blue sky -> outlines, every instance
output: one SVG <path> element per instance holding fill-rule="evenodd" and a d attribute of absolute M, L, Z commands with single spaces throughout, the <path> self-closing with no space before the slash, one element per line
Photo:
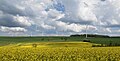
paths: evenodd
<path fill-rule="evenodd" d="M 32 35 L 40 35 L 38 36 L 45 35 L 61 35 L 80 34 L 84 34 L 86 29 L 86 25 L 88 25 L 87 30 L 88 30 L 87 33 L 94 34 L 101 34 L 114 36 L 116 35 L 120 35 L 120 0 L 81 0 L 9 0 L 11 1 L 5 0 L 0 0 L 0 35 L 6 36 L 17 35 L 15 36 L 25 35 L 23 36 Z"/>

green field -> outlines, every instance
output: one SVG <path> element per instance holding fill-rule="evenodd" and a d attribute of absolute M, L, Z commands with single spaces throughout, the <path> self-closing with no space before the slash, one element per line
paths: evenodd
<path fill-rule="evenodd" d="M 8 45 L 11 44 L 22 43 L 26 43 L 39 42 L 72 42 L 70 41 L 74 42 L 77 41 L 78 42 L 82 41 L 82 40 L 86 38 L 84 37 L 66 37 L 62 36 L 54 37 L 56 36 L 52 36 L 50 37 L 0 37 L 0 46 Z M 92 42 L 90 43 L 104 44 L 111 44 L 109 43 L 116 44 L 120 44 L 120 38 L 102 38 L 99 37 L 95 38 L 90 38 L 88 39 Z"/>

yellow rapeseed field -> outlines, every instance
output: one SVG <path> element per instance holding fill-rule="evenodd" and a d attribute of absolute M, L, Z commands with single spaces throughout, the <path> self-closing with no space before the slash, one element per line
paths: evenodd
<path fill-rule="evenodd" d="M 35 47 L 37 48 L 31 47 L 1 47 L 0 50 L 0 61 L 120 61 L 120 47 L 96 47 L 92 48 L 94 47 L 88 48 L 72 47 L 53 47 L 55 48 L 51 47 Z"/>

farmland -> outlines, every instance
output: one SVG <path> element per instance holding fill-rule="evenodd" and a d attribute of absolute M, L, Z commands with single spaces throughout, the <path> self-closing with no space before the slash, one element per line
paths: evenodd
<path fill-rule="evenodd" d="M 87 42 L 48 42 L 50 43 L 44 42 L 40 42 L 42 43 L 37 43 L 38 46 L 37 47 L 33 47 L 31 43 L 22 44 L 20 45 L 21 44 L 12 45 L 1 47 L 0 48 L 0 61 L 119 61 L 120 59 L 120 54 L 119 50 L 120 52 L 120 47 L 91 47 L 92 44 Z"/>
<path fill-rule="evenodd" d="M 0 46 L 8 45 L 11 44 L 22 43 L 26 43 L 39 42 L 72 42 L 70 41 L 75 42 L 77 41 L 78 42 L 82 41 L 85 37 L 72 37 L 58 36 L 53 36 L 47 37 L 48 36 L 44 37 L 0 37 Z M 105 38 L 101 37 L 97 37 L 95 38 L 90 38 L 88 39 L 92 42 L 90 43 L 104 44 L 111 44 L 109 43 L 116 44 L 120 44 L 120 38 Z"/>
<path fill-rule="evenodd" d="M 120 38 L 105 38 L 99 37 L 93 38 L 89 38 L 90 42 L 85 42 L 81 41 L 86 37 L 65 37 L 61 36 L 57 37 L 53 36 L 55 37 L 0 37 L 0 61 L 119 61 L 120 59 L 120 48 L 119 46 L 115 46 L 99 47 L 93 47 L 93 45 L 99 45 L 103 44 L 106 45 L 111 43 L 114 44 L 119 44 Z"/>

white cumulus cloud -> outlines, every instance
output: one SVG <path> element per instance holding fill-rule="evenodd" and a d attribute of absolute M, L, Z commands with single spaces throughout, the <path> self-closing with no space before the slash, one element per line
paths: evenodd
<path fill-rule="evenodd" d="M 120 0 L 107 0 L 103 1 L 99 0 L 62 0 L 10 0 L 12 1 L 4 0 L 0 0 L 0 23 L 1 31 L 12 32 L 23 32 L 27 30 L 29 32 L 35 32 L 37 26 L 37 30 L 44 32 L 46 34 L 54 34 L 57 32 L 63 31 L 67 33 L 72 33 L 70 32 L 77 33 L 84 33 L 87 25 L 89 26 L 88 31 L 90 33 L 96 33 L 100 34 L 107 33 L 113 33 L 118 32 L 117 30 L 119 29 L 120 25 L 120 20 L 119 22 L 120 16 Z"/>

